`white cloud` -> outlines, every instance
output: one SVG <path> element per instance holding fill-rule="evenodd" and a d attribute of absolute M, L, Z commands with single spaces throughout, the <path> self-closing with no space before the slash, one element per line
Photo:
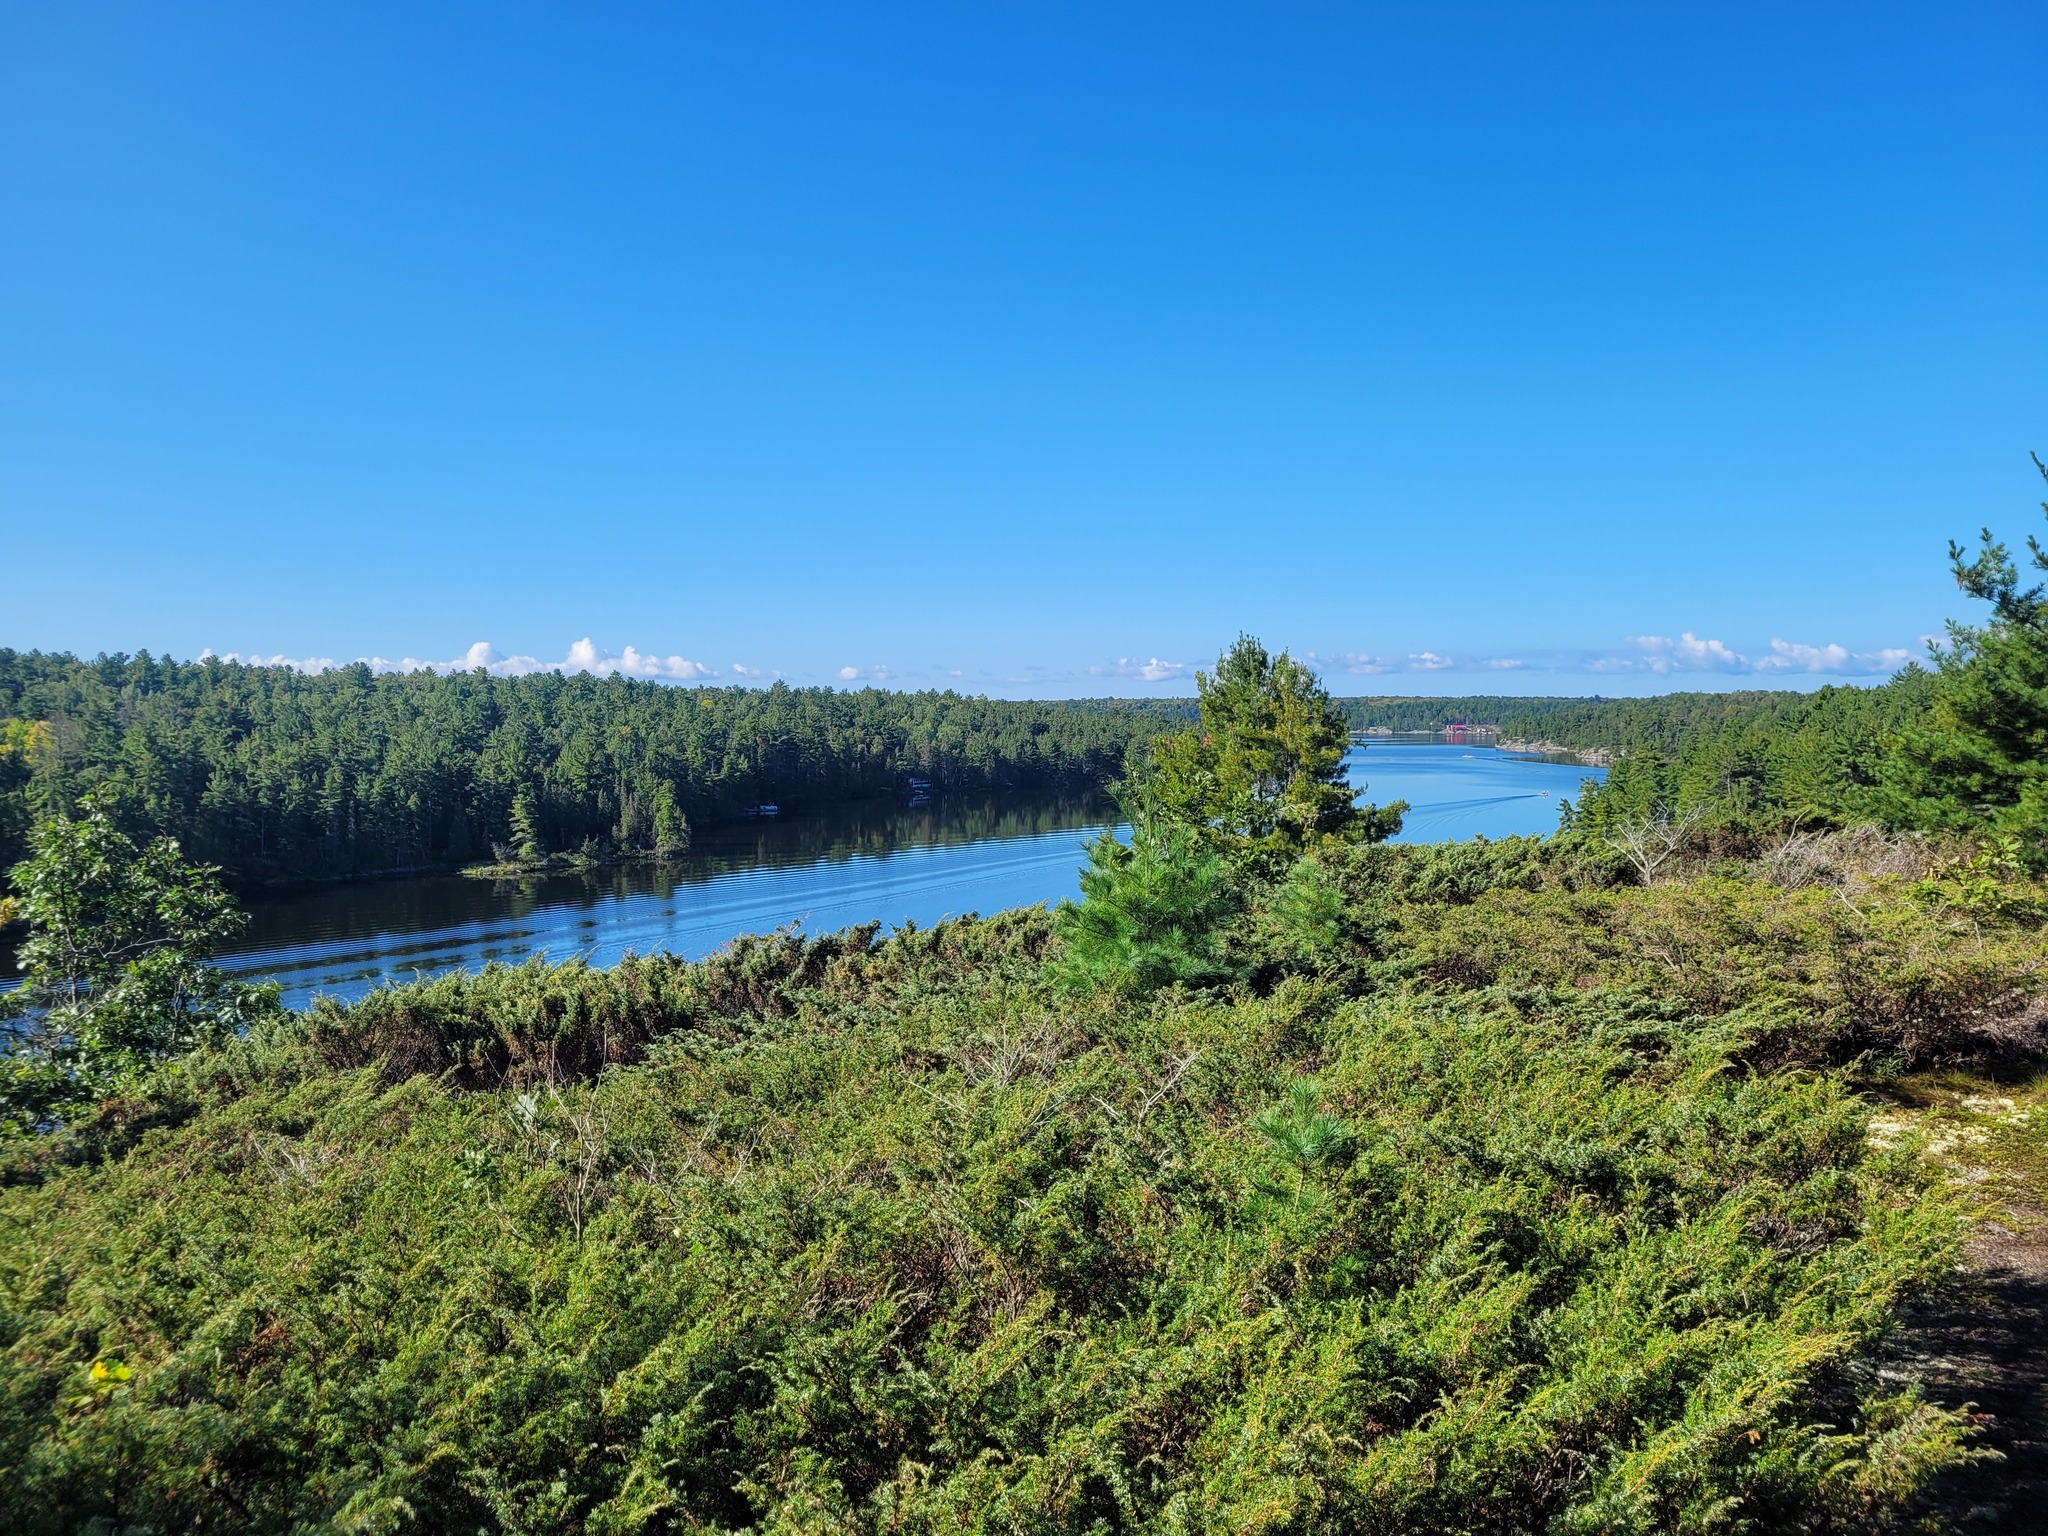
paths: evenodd
<path fill-rule="evenodd" d="M 1345 651 L 1331 652 L 1303 652 L 1304 658 L 1326 672 L 1337 671 L 1357 675 L 1379 675 L 1397 672 L 1435 672 L 1459 666 L 1454 658 L 1427 650 L 1396 658 L 1373 653 Z M 1508 663 L 1519 666 L 1520 662 Z"/>
<path fill-rule="evenodd" d="M 1814 646 L 1772 638 L 1771 654 L 1753 659 L 1715 639 L 1702 639 L 1689 631 L 1674 639 L 1652 635 L 1625 637 L 1638 654 L 1634 657 L 1604 656 L 1587 661 L 1586 670 L 1594 672 L 1646 671 L 1658 674 L 1692 671 L 1771 674 L 1830 674 L 1848 676 L 1886 676 L 1909 660 L 1911 653 L 1903 648 L 1888 648 L 1856 653 L 1838 644 Z"/>
<path fill-rule="evenodd" d="M 1775 637 L 1770 641 L 1773 654 L 1758 661 L 1756 670 L 1867 676 L 1889 674 L 1905 664 L 1912 654 L 1904 648 L 1886 648 L 1871 652 L 1852 652 L 1839 644 L 1832 643 L 1820 647 L 1790 642 Z"/>
<path fill-rule="evenodd" d="M 1326 653 L 1306 652 L 1305 656 L 1311 663 L 1326 670 L 1336 670 L 1351 674 L 1375 675 L 1396 670 L 1399 664 L 1393 659 L 1368 653 L 1343 651 Z"/>
<path fill-rule="evenodd" d="M 629 676 L 685 681 L 706 679 L 718 675 L 714 669 L 678 655 L 663 656 L 641 652 L 629 644 L 619 654 L 599 647 L 587 636 L 571 644 L 562 660 L 549 662 L 530 655 L 504 655 L 485 640 L 472 644 L 462 656 L 446 660 L 373 656 L 355 658 L 380 674 L 420 671 L 452 672 L 482 669 L 496 676 L 521 676 L 544 671 L 587 672 L 600 675 L 616 672 Z M 325 657 L 295 659 L 282 655 L 226 652 L 219 659 L 255 666 L 289 666 L 309 674 L 331 669 L 342 664 Z M 214 654 L 210 649 L 202 653 L 202 660 Z"/>
<path fill-rule="evenodd" d="M 630 644 L 617 654 L 598 647 L 587 636 L 570 646 L 562 671 L 586 671 L 599 675 L 617 672 L 628 676 L 658 678 L 683 681 L 708 679 L 717 675 L 712 667 L 677 655 L 664 656 L 640 652 Z M 526 671 L 553 670 L 526 657 L 511 658 Z M 471 647 L 473 656 L 480 647 Z"/>
<path fill-rule="evenodd" d="M 306 673 L 316 673 L 333 669 L 337 664 L 333 659 L 324 657 L 292 658 L 280 653 L 267 656 L 253 652 L 245 654 L 235 652 L 217 653 L 208 646 L 199 654 L 198 661 L 216 660 L 255 667 L 289 667 Z"/>
<path fill-rule="evenodd" d="M 1689 632 L 1681 634 L 1677 652 L 1687 666 L 1719 670 L 1738 670 L 1747 665 L 1747 658 L 1716 639 L 1700 640 Z"/>
<path fill-rule="evenodd" d="M 1642 668 L 1658 673 L 1700 670 L 1739 671 L 1748 669 L 1748 658 L 1733 650 L 1717 639 L 1701 639 L 1687 630 L 1675 641 L 1667 637 L 1650 635 L 1625 637 L 1627 643 L 1640 651 Z"/>
<path fill-rule="evenodd" d="M 716 674 L 709 666 L 675 655 L 664 657 L 642 656 L 629 645 L 623 653 L 621 670 L 645 676 L 657 676 L 679 680 L 700 680 L 710 678 Z"/>
<path fill-rule="evenodd" d="M 1147 682 L 1169 681 L 1180 677 L 1187 672 L 1185 663 L 1163 661 L 1155 656 L 1143 661 L 1132 658 L 1119 658 L 1110 668 L 1090 668 L 1094 674 L 1137 679 Z"/>
<path fill-rule="evenodd" d="M 1677 636 L 1635 635 L 1626 637 L 1626 651 L 1589 654 L 1585 652 L 1466 659 L 1427 650 L 1392 656 L 1360 651 L 1298 652 L 1326 674 L 1374 675 L 1519 670 L 1600 674 L 1722 673 L 1780 677 L 1881 677 L 1896 671 L 1916 654 L 1901 646 L 1855 651 L 1839 643 L 1813 645 L 1772 637 L 1768 653 L 1751 658 L 1722 641 L 1686 631 Z M 679 655 L 644 652 L 629 644 L 615 653 L 587 635 L 570 644 L 559 660 L 501 652 L 484 640 L 449 659 L 358 657 L 355 661 L 381 673 L 483 671 L 506 677 L 553 671 L 610 674 L 678 682 L 733 681 L 764 682 L 785 677 L 782 671 L 735 662 L 725 669 Z M 1122 658 L 1086 669 L 1089 676 L 1164 685 L 1191 677 L 1191 665 L 1154 656 Z M 255 650 L 220 653 L 218 659 L 252 666 L 289 667 L 312 674 L 351 663 L 326 656 L 297 657 Z M 830 674 L 840 685 L 897 685 L 903 681 L 891 666 L 848 664 Z M 1014 685 L 1047 686 L 1076 674 L 1028 665 L 999 680 Z M 926 676 L 960 679 L 960 670 L 934 667 Z M 201 659 L 217 655 L 209 647 Z"/>

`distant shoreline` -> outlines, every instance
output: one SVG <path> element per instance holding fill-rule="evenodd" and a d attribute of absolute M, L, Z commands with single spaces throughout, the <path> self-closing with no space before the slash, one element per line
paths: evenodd
<path fill-rule="evenodd" d="M 1614 754 L 1610 749 L 1602 747 L 1576 748 L 1545 740 L 1497 739 L 1494 744 L 1498 750 L 1520 753 L 1566 758 L 1586 767 L 1610 768 L 1614 761 Z"/>
<path fill-rule="evenodd" d="M 1474 724 L 1455 734 L 1447 729 L 1400 731 L 1385 727 L 1368 727 L 1353 731 L 1353 739 L 1396 740 L 1401 738 L 1488 747 L 1503 752 L 1565 759 L 1586 767 L 1611 768 L 1616 754 L 1607 747 L 1578 748 L 1539 738 L 1506 738 L 1499 735 L 1496 726 Z"/>

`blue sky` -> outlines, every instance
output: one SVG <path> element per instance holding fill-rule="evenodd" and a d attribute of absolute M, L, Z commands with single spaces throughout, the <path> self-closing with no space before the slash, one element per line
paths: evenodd
<path fill-rule="evenodd" d="M 1049 694 L 1175 692 L 1241 628 L 1315 658 L 1339 692 L 1634 692 L 1879 676 L 1959 608 L 1943 547 L 1983 524 L 2030 532 L 2042 488 L 2025 454 L 2048 445 L 2048 9 L 2037 5 L 1003 6 L 0 5 L 0 645 L 621 668 L 651 675 L 838 681 Z"/>

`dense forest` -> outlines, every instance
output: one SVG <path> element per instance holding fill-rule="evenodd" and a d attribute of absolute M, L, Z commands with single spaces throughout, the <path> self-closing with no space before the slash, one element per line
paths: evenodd
<path fill-rule="evenodd" d="M 104 785 L 130 831 L 174 836 L 191 852 L 244 880 L 321 879 L 463 865 L 523 851 L 611 855 L 682 847 L 690 828 L 771 801 L 793 812 L 911 790 L 1094 793 L 1143 761 L 1148 743 L 1194 719 L 1195 700 L 998 701 L 950 693 L 677 687 L 615 677 L 372 673 L 360 666 L 309 676 L 290 669 L 120 656 L 93 659 L 0 649 L 0 869 L 19 858 L 36 817 L 66 811 Z M 1885 688 L 1669 695 L 1649 699 L 1382 698 L 1333 700 L 1350 729 L 1433 730 L 1455 722 L 1492 725 L 1504 736 L 1604 754 L 1616 764 L 1609 788 L 1581 802 L 1592 817 L 1711 806 L 1718 818 L 1854 820 L 1887 740 L 1927 712 L 1932 675 L 1912 667 Z"/>
<path fill-rule="evenodd" d="M 1829 687 L 1810 693 L 1678 694 L 1643 700 L 1611 701 L 1547 717 L 1549 740 L 1574 749 L 1605 748 L 1611 764 L 1604 784 L 1582 797 L 1578 810 L 1597 828 L 1616 818 L 1658 814 L 1695 820 L 1744 835 L 1800 824 L 1843 825 L 1872 820 L 1901 820 L 1887 813 L 1884 784 L 1888 763 L 1907 736 L 1927 721 L 1936 695 L 1934 675 L 1914 666 L 1881 688 Z"/>
<path fill-rule="evenodd" d="M 1876 686 L 1830 685 L 1813 691 L 1755 690 L 1671 693 L 1647 697 L 1542 701 L 1542 710 L 1504 710 L 1496 716 L 1503 734 L 1518 739 L 1538 739 L 1571 749 L 1603 748 L 1617 752 L 1646 750 L 1673 755 L 1728 732 L 1757 737 L 1786 738 L 1820 733 L 1860 737 L 1897 730 L 1927 708 L 1929 673 L 1910 666 L 1891 682 Z"/>
<path fill-rule="evenodd" d="M 1127 752 L 1169 718 L 1142 704 L 1073 706 L 878 690 L 688 688 L 589 674 L 496 678 L 477 673 L 377 675 L 360 665 L 309 676 L 287 668 L 118 656 L 85 661 L 66 655 L 0 650 L 0 869 L 20 858 L 33 819 L 70 810 L 94 787 L 108 785 L 119 818 L 134 831 L 176 836 L 187 851 L 246 879 L 317 879 L 456 865 L 492 858 L 494 848 L 528 841 L 545 850 L 638 850 L 680 846 L 691 822 L 731 816 L 764 801 L 792 810 L 927 787 L 933 792 L 1013 790 L 1092 792 L 1122 772 Z"/>
<path fill-rule="evenodd" d="M 1334 700 L 1353 730 L 1439 731 L 1453 724 L 1490 727 L 1506 739 L 1548 743 L 1568 750 L 1617 752 L 1645 748 L 1669 753 L 1701 734 L 1735 722 L 1767 731 L 1800 729 L 1812 715 L 1859 719 L 1863 705 L 1881 695 L 1913 694 L 1915 684 L 1906 680 L 1926 676 L 1915 666 L 1893 683 L 1878 688 L 1831 686 L 1810 693 L 1755 689 L 1705 693 L 1673 693 L 1643 697 L 1448 696 L 1347 698 Z M 1892 714 L 1894 706 L 1879 705 L 1878 715 Z"/>

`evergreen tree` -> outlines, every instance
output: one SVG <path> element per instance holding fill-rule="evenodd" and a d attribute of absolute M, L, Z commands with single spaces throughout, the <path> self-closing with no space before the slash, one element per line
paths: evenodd
<path fill-rule="evenodd" d="M 1950 558 L 1959 588 L 1992 607 L 1989 622 L 1979 627 L 1950 621 L 1948 646 L 1933 646 L 1936 682 L 1932 709 L 1925 723 L 1902 731 L 1882 776 L 1877 803 L 1888 819 L 1904 825 L 2015 838 L 2022 856 L 2034 869 L 2048 867 L 2048 589 L 2038 582 L 2025 587 L 2010 551 L 1986 528 L 1972 560 L 1960 544 L 1950 543 Z M 2048 572 L 2048 550 L 2031 534 L 2027 541 L 2031 567 Z M 2035 456 L 2036 467 L 2048 480 L 2048 468 Z"/>
<path fill-rule="evenodd" d="M 511 830 L 515 855 L 521 862 L 539 862 L 547 857 L 547 849 L 539 829 L 539 823 L 532 799 L 526 790 L 522 789 L 515 794 L 510 814 Z"/>
<path fill-rule="evenodd" d="M 664 780 L 656 786 L 653 811 L 654 851 L 660 857 L 671 857 L 687 851 L 691 841 L 691 831 L 687 820 L 677 803 L 673 785 Z"/>
<path fill-rule="evenodd" d="M 1064 951 L 1051 970 L 1065 989 L 1149 992 L 1176 983 L 1197 985 L 1225 980 L 1234 972 L 1223 954 L 1222 934 L 1240 906 L 1223 859 L 1202 846 L 1190 828 L 1169 824 L 1141 831 L 1130 846 L 1106 833 L 1088 846 L 1088 864 L 1079 875 L 1084 901 L 1063 903 L 1056 913 L 1056 927 Z"/>
<path fill-rule="evenodd" d="M 1405 805 L 1360 808 L 1344 773 L 1349 734 L 1346 721 L 1313 671 L 1284 652 L 1274 659 L 1256 639 L 1244 634 L 1220 659 L 1214 675 L 1197 673 L 1199 725 L 1154 742 L 1148 767 L 1130 787 L 1139 818 L 1195 828 L 1209 845 L 1236 856 L 1273 854 L 1286 859 L 1320 840 L 1379 841 L 1398 830 Z"/>
<path fill-rule="evenodd" d="M 1285 1105 L 1268 1108 L 1253 1118 L 1251 1125 L 1294 1173 L 1293 1203 L 1297 1211 L 1308 1202 L 1308 1177 L 1342 1160 L 1355 1147 L 1356 1135 L 1349 1123 L 1323 1109 L 1320 1086 L 1313 1078 L 1301 1077 L 1292 1082 Z M 1277 1192 L 1260 1181 L 1263 1193 Z"/>

